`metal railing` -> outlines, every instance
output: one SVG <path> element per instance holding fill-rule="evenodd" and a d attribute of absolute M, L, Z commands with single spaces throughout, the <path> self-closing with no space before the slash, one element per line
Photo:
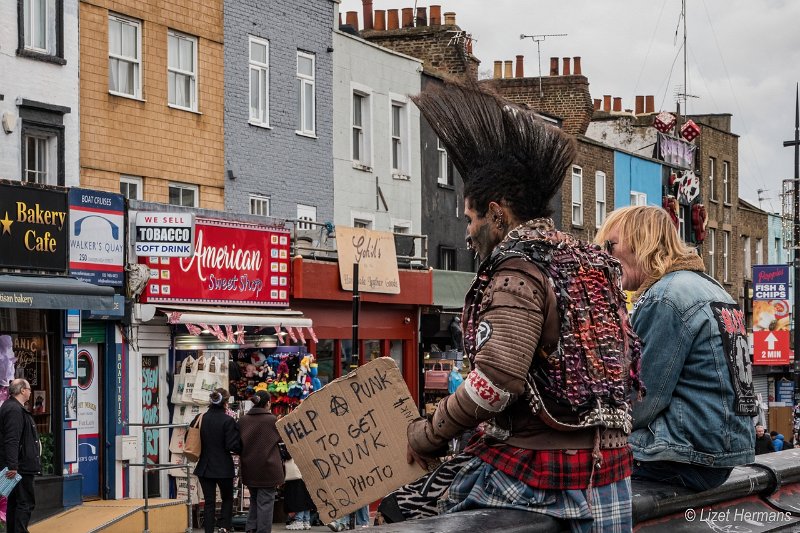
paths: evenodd
<path fill-rule="evenodd" d="M 290 220 L 293 226 L 291 255 L 299 255 L 313 259 L 328 260 L 334 260 L 338 258 L 336 243 L 335 227 L 329 223 L 322 223 L 303 220 Z M 428 236 L 420 234 L 393 233 L 398 266 L 405 268 L 428 268 Z"/>
<path fill-rule="evenodd" d="M 179 468 L 185 469 L 187 482 L 187 494 L 186 498 L 187 518 L 187 525 L 185 533 L 192 533 L 192 511 L 190 473 L 190 466 L 187 461 L 183 465 L 179 465 L 168 463 L 147 463 L 147 452 L 146 437 L 142 441 L 142 463 L 128 463 L 129 467 L 143 467 L 144 525 L 143 533 L 150 533 L 149 526 L 149 487 L 148 474 L 155 471 L 168 470 Z M 134 423 L 128 422 L 128 426 L 143 428 L 143 437 L 148 430 L 155 430 L 188 427 L 190 423 L 174 424 L 156 424 Z"/>

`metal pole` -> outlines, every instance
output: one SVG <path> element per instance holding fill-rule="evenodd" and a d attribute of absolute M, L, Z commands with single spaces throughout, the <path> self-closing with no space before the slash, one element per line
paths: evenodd
<path fill-rule="evenodd" d="M 357 366 L 360 364 L 359 357 L 359 343 L 358 339 L 360 300 L 359 285 L 359 265 L 357 262 L 353 264 L 353 293 L 352 298 L 353 302 L 352 323 L 352 335 L 351 364 L 354 358 Z"/>
<path fill-rule="evenodd" d="M 143 456 L 142 455 L 143 471 L 143 480 L 144 502 L 144 507 L 143 511 L 144 515 L 144 528 L 143 533 L 149 533 L 149 500 L 148 496 L 149 492 L 147 462 L 147 442 L 146 429 L 143 428 L 143 446 L 142 450 Z"/>
<path fill-rule="evenodd" d="M 793 141 L 787 141 L 783 142 L 784 147 L 794 146 L 794 154 L 793 209 L 793 241 L 794 253 L 793 276 L 793 293 L 794 297 L 793 308 L 793 348 L 795 355 L 795 360 L 800 346 L 800 327 L 798 327 L 798 304 L 800 304 L 800 189 L 800 146 L 800 83 L 796 87 L 796 106 L 795 129 L 795 137 Z"/>

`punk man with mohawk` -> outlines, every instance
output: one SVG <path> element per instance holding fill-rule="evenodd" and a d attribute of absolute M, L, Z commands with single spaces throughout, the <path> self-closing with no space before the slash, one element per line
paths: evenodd
<path fill-rule="evenodd" d="M 408 425 L 408 459 L 427 467 L 433 458 L 446 454 L 448 440 L 477 427 L 477 431 L 464 452 L 420 480 L 386 497 L 381 509 L 388 522 L 482 507 L 514 508 L 549 515 L 564 521 L 574 531 L 631 531 L 630 474 L 633 460 L 628 445 L 631 388 L 638 388 L 639 343 L 628 322 L 620 282 L 620 264 L 593 245 L 584 244 L 554 229 L 549 203 L 559 189 L 576 153 L 574 140 L 559 129 L 545 123 L 532 112 L 507 102 L 474 83 L 467 85 L 446 84 L 412 98 L 444 144 L 464 180 L 466 242 L 483 260 L 465 302 L 462 319 L 464 344 L 472 369 L 461 388 L 440 402 L 431 420 L 419 419 Z"/>

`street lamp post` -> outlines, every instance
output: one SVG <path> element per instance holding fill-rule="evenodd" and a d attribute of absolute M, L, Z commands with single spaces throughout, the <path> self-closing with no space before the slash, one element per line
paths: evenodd
<path fill-rule="evenodd" d="M 783 147 L 794 146 L 794 165 L 793 198 L 793 245 L 794 251 L 793 274 L 793 293 L 794 297 L 793 314 L 793 348 L 795 355 L 800 348 L 800 329 L 798 321 L 798 305 L 800 303 L 800 184 L 800 83 L 796 87 L 795 139 L 790 141 L 784 141 Z"/>

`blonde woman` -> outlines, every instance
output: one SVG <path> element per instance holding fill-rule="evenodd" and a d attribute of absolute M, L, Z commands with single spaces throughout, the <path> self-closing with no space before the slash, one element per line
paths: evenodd
<path fill-rule="evenodd" d="M 737 304 L 718 282 L 706 274 L 702 258 L 681 240 L 667 212 L 659 207 L 623 207 L 610 214 L 594 241 L 621 262 L 623 270 L 622 281 L 624 290 L 633 291 L 631 324 L 643 343 L 641 376 L 647 391 L 645 398 L 633 406 L 634 427 L 629 439 L 635 459 L 633 477 L 686 486 L 695 490 L 706 490 L 723 484 L 734 466 L 753 462 L 755 436 L 751 418 L 756 412 L 745 320 Z"/>

